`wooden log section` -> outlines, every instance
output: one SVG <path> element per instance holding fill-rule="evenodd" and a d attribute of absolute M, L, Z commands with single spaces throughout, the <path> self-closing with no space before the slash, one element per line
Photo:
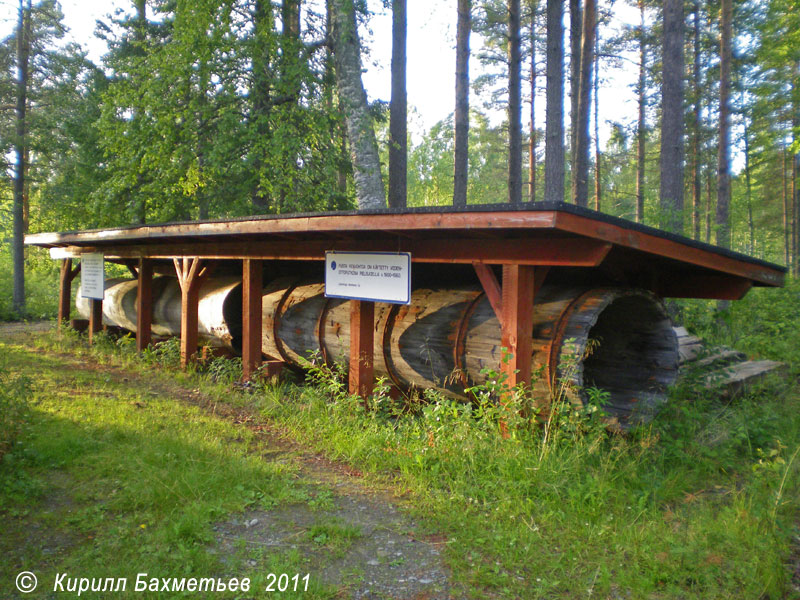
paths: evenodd
<path fill-rule="evenodd" d="M 226 276 L 207 279 L 200 284 L 198 307 L 198 341 L 206 345 L 228 349 L 236 353 L 242 351 L 242 282 L 240 277 Z M 153 335 L 160 337 L 180 336 L 181 319 L 181 289 L 176 277 L 154 277 L 152 281 L 152 314 L 151 331 Z M 105 300 L 103 304 L 103 324 L 117 326 L 136 332 L 138 325 L 138 280 L 112 278 L 105 281 Z M 89 301 L 80 297 L 80 287 L 75 301 L 78 313 L 88 320 L 89 312 Z"/>
<path fill-rule="evenodd" d="M 679 346 L 660 299 L 647 291 L 619 288 L 575 288 L 545 284 L 535 295 L 531 317 L 531 373 L 542 375 L 532 383 L 534 396 L 545 406 L 552 396 L 560 394 L 577 404 L 586 401 L 585 387 L 598 386 L 610 394 L 604 408 L 612 415 L 608 423 L 617 428 L 648 420 L 666 398 L 666 387 L 677 377 Z M 464 387 L 485 382 L 484 368 L 498 369 L 501 364 L 502 325 L 484 291 L 478 284 L 444 288 L 427 287 L 413 290 L 410 305 L 374 304 L 372 349 L 374 376 L 385 376 L 399 388 L 434 388 L 449 396 L 464 398 Z M 312 351 L 320 352 L 326 361 L 350 362 L 352 302 L 324 297 L 324 283 L 294 278 L 282 278 L 269 282 L 263 290 L 261 351 L 270 359 L 301 366 Z M 241 318 L 241 284 L 211 280 L 204 284 L 216 290 L 202 312 L 217 312 L 216 321 L 225 324 L 220 332 L 234 348 L 241 339 L 241 324 L 234 321 Z M 154 279 L 154 331 L 161 304 L 181 307 L 175 295 L 176 282 L 164 284 Z M 126 294 L 106 293 L 116 303 L 125 303 Z M 127 313 L 109 309 L 106 314 Z M 536 290 L 538 274 L 532 283 Z M 366 335 L 360 345 L 368 344 Z"/>
<path fill-rule="evenodd" d="M 678 364 L 677 342 L 660 300 L 648 292 L 617 288 L 588 290 L 545 285 L 536 295 L 531 316 L 531 373 L 541 372 L 543 376 L 534 381 L 533 392 L 545 405 L 553 393 L 561 393 L 576 403 L 587 400 L 581 387 L 596 385 L 611 393 L 607 407 L 610 425 L 623 428 L 629 423 L 647 420 L 666 398 L 666 387 L 676 379 Z M 385 376 L 400 388 L 433 388 L 453 396 L 463 396 L 464 387 L 486 381 L 481 371 L 487 367 L 497 370 L 501 363 L 501 323 L 482 289 L 475 287 L 413 290 L 410 306 L 376 304 L 373 347 L 375 376 Z M 323 283 L 281 279 L 268 284 L 263 299 L 264 321 L 263 353 L 297 365 L 312 351 L 320 352 L 327 360 L 348 362 L 350 343 L 350 301 L 325 298 Z M 586 347 L 594 347 L 593 355 L 584 360 Z"/>
<path fill-rule="evenodd" d="M 610 417 L 610 423 L 623 429 L 652 419 L 666 399 L 666 388 L 676 381 L 678 372 L 679 356 L 677 339 L 670 320 L 661 302 L 649 292 L 615 289 L 594 289 L 579 295 L 567 310 L 557 337 L 563 340 L 561 352 L 557 356 L 551 355 L 550 369 L 560 375 L 563 393 L 574 400 L 586 400 L 585 388 L 598 388 L 609 394 L 609 400 L 603 406 Z"/>

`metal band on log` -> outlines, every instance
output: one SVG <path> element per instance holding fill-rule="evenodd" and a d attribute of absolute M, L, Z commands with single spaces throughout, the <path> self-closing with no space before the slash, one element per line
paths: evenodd
<path fill-rule="evenodd" d="M 533 310 L 532 349 L 533 390 L 544 406 L 553 395 L 562 393 L 573 402 L 586 402 L 586 388 L 596 387 L 609 393 L 604 409 L 610 414 L 612 425 L 622 427 L 649 420 L 666 398 L 666 388 L 677 378 L 679 346 L 662 302 L 648 291 L 622 288 L 585 288 L 545 285 L 536 295 Z M 452 396 L 464 397 L 464 387 L 485 382 L 484 368 L 498 370 L 502 358 L 500 321 L 479 285 L 441 287 L 423 287 L 413 290 L 409 306 L 376 303 L 374 323 L 374 375 L 386 377 L 400 388 L 433 388 Z M 304 281 L 289 277 L 274 280 L 264 288 L 262 299 L 263 328 L 262 349 L 265 354 L 302 367 L 310 352 L 320 352 L 325 360 L 347 362 L 350 343 L 350 301 L 324 297 L 324 284 L 317 280 Z M 238 278 L 219 278 L 207 280 L 200 292 L 200 326 L 203 339 L 218 338 L 218 344 L 237 349 L 241 330 L 241 284 Z M 158 335 L 176 335 L 180 324 L 180 289 L 175 278 L 160 277 L 153 280 L 153 332 Z M 135 330 L 136 281 L 108 280 L 104 308 L 106 322 Z M 79 298 L 77 304 L 81 314 L 88 314 L 87 302 Z"/>

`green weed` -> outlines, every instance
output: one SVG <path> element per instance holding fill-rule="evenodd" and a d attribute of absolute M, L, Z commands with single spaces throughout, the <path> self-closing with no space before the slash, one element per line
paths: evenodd
<path fill-rule="evenodd" d="M 0 364 L 0 461 L 12 449 L 24 426 L 28 423 L 30 415 L 29 397 L 31 381 L 26 375 L 12 375 Z"/>

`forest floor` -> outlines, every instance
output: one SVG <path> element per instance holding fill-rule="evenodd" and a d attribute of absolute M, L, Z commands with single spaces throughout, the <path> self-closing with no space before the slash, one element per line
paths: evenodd
<path fill-rule="evenodd" d="M 61 434 L 42 419 L 34 416 L 21 443 L 37 457 L 27 461 L 29 480 L 16 487 L 35 487 L 34 493 L 10 494 L 0 510 L 4 530 L 0 545 L 0 598 L 15 597 L 14 576 L 25 569 L 38 574 L 41 589 L 53 590 L 56 574 L 68 572 L 70 577 L 128 577 L 129 592 L 137 573 L 149 571 L 149 577 L 249 577 L 260 586 L 244 597 L 261 597 L 270 584 L 278 592 L 280 573 L 302 578 L 309 573 L 311 597 L 394 598 L 448 598 L 461 596 L 452 586 L 440 550 L 446 539 L 407 514 L 407 502 L 388 486 L 366 485 L 360 472 L 342 463 L 334 462 L 297 443 L 244 408 L 221 403 L 200 391 L 166 378 L 34 348 L 31 340 L 52 327 L 52 323 L 0 324 L 0 340 L 6 370 L 36 374 L 31 388 L 35 406 L 51 414 L 63 413 L 59 405 L 81 405 L 80 414 L 70 415 L 97 428 L 124 423 L 146 412 L 157 413 L 138 427 L 139 432 L 175 427 L 187 413 L 197 426 L 184 445 L 204 446 L 204 440 L 221 421 L 226 429 L 224 445 L 233 444 L 236 458 L 251 457 L 267 465 L 267 473 L 280 473 L 280 491 L 270 494 L 253 481 L 245 482 L 241 499 L 233 499 L 228 511 L 204 506 L 215 501 L 214 497 L 194 498 L 192 506 L 154 506 L 144 512 L 163 513 L 162 523 L 148 526 L 143 514 L 121 527 L 135 534 L 135 545 L 148 551 L 172 536 L 185 545 L 200 540 L 208 557 L 189 561 L 212 572 L 187 572 L 184 567 L 171 572 L 168 565 L 157 567 L 149 560 L 137 565 L 137 552 L 124 548 L 125 561 L 101 554 L 121 544 L 103 537 L 121 532 L 107 521 L 92 519 L 97 512 L 108 513 L 110 473 L 93 477 L 84 470 L 114 452 L 111 462 L 138 461 L 152 441 L 145 435 L 131 437 L 115 451 L 109 447 L 120 441 L 83 428 L 94 443 L 71 460 L 62 454 L 45 461 L 41 444 L 70 446 L 74 441 L 53 439 Z M 151 473 L 142 466 L 141 475 L 157 486 L 184 478 L 187 465 L 197 459 L 190 451 L 176 457 L 168 470 Z M 186 513 L 219 514 L 205 535 L 179 530 L 200 527 Z M 135 492 L 112 488 L 134 485 L 118 479 L 111 483 L 111 496 Z M 193 489 L 219 485 L 199 474 Z M 169 404 L 177 402 L 184 408 L 178 415 L 169 415 Z M 122 411 L 118 419 L 109 419 L 110 411 Z M 129 512 L 142 512 L 136 501 Z M 123 470 L 137 466 L 116 465 Z"/>

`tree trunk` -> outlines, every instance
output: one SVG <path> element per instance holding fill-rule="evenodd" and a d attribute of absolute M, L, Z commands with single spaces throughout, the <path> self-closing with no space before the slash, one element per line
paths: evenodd
<path fill-rule="evenodd" d="M 743 133 L 744 137 L 745 167 L 746 198 L 748 215 L 749 247 L 748 252 L 752 255 L 755 251 L 755 230 L 753 214 L 750 160 L 749 129 L 746 115 L 743 115 L 744 121 L 744 129 Z"/>
<path fill-rule="evenodd" d="M 269 0 L 256 0 L 252 13 L 253 25 L 253 36 L 255 43 L 253 51 L 252 84 L 249 93 L 251 104 L 251 117 L 256 136 L 261 139 L 270 137 L 269 122 L 271 83 L 268 46 L 273 24 L 273 15 Z M 270 195 L 260 184 L 263 161 L 258 150 L 255 149 L 251 167 L 254 173 L 254 180 L 251 191 L 251 201 L 254 211 L 258 214 L 269 213 L 272 202 Z"/>
<path fill-rule="evenodd" d="M 520 0 L 508 0 L 508 33 L 509 89 L 508 114 L 509 138 L 508 183 L 508 199 L 510 203 L 521 203 L 522 174 L 521 115 L 521 51 L 520 28 Z"/>
<path fill-rule="evenodd" d="M 795 75 L 792 87 L 792 123 L 793 141 L 792 148 L 793 152 L 792 161 L 792 228 L 793 234 L 791 262 L 793 267 L 793 273 L 796 277 L 800 275 L 800 184 L 798 180 L 800 176 L 800 153 L 796 150 L 800 141 L 800 89 L 798 89 L 798 81 L 800 81 L 800 61 L 795 64 Z"/>
<path fill-rule="evenodd" d="M 30 170 L 30 148 L 26 146 L 24 157 L 24 169 L 25 187 L 23 193 L 23 234 L 28 234 L 30 223 L 30 189 L 31 187 L 29 174 Z"/>
<path fill-rule="evenodd" d="M 800 153 L 794 152 L 792 156 L 792 254 L 791 258 L 792 268 L 792 273 L 796 276 L 800 275 L 800 178 Z M 792 123 L 793 135 L 793 150 L 800 141 L 798 134 L 798 129 L 800 129 L 800 115 L 798 115 L 798 107 L 796 98 L 793 103 L 793 119 Z M 797 92 L 794 90 L 793 99 Z"/>
<path fill-rule="evenodd" d="M 574 203 L 580 206 L 588 207 L 589 138 L 589 121 L 591 97 L 591 85 L 593 61 L 593 51 L 595 39 L 596 0 L 584 0 L 582 45 L 580 59 L 580 71 L 575 160 L 572 170 L 572 195 Z"/>
<path fill-rule="evenodd" d="M 702 96 L 700 86 L 701 79 L 700 74 L 700 5 L 699 0 L 695 0 L 693 4 L 694 19 L 693 44 L 693 71 L 692 75 L 693 89 L 693 101 L 691 143 L 692 198 L 693 214 L 693 236 L 696 241 L 700 239 L 701 224 L 700 207 L 702 200 L 702 189 L 700 169 L 700 141 L 701 119 L 701 106 Z"/>
<path fill-rule="evenodd" d="M 391 71 L 392 81 L 390 115 L 389 168 L 389 206 L 393 208 L 405 208 L 407 204 L 407 102 L 406 75 L 406 47 L 407 33 L 406 0 L 392 0 L 392 50 Z"/>
<path fill-rule="evenodd" d="M 798 167 L 797 154 L 792 154 L 791 163 L 792 161 L 791 182 L 791 253 L 790 257 L 791 269 L 791 273 L 796 275 L 798 270 L 798 206 L 797 199 L 799 191 L 798 188 L 800 182 L 798 182 Z M 793 134 L 793 144 L 797 140 L 797 136 Z"/>
<path fill-rule="evenodd" d="M 570 90 L 570 169 L 575 169 L 576 162 L 579 103 L 580 62 L 582 25 L 581 0 L 569 0 L 570 24 L 570 74 L 569 78 Z"/>
<path fill-rule="evenodd" d="M 453 205 L 458 206 L 466 206 L 467 200 L 468 166 L 469 105 L 469 57 L 470 53 L 469 42 L 471 27 L 471 0 L 458 0 L 457 13 L 458 11 L 456 53 L 455 112 L 455 132 L 454 181 L 454 192 Z"/>
<path fill-rule="evenodd" d="M 281 40 L 282 51 L 281 56 L 281 73 L 280 78 L 284 85 L 285 92 L 295 103 L 299 101 L 302 87 L 302 77 L 297 63 L 301 60 L 300 17 L 300 0 L 282 0 L 281 9 L 281 19 L 282 23 Z"/>
<path fill-rule="evenodd" d="M 136 14 L 135 19 L 134 38 L 136 46 L 134 49 L 134 53 L 139 56 L 145 56 L 145 45 L 147 34 L 146 0 L 134 0 Z M 136 176 L 136 182 L 132 191 L 132 199 L 131 206 L 135 224 L 145 224 L 147 220 L 147 198 L 141 191 L 142 185 L 145 179 L 142 168 Z M 136 109 L 133 109 L 132 122 L 137 122 L 140 118 Z M 141 153 L 138 157 L 141 166 Z"/>
<path fill-rule="evenodd" d="M 22 316 L 25 310 L 24 253 L 24 199 L 27 146 L 26 114 L 29 79 L 29 64 L 31 21 L 31 0 L 28 0 L 27 7 L 20 0 L 17 31 L 17 71 L 14 150 L 16 157 L 14 173 L 13 198 L 13 239 L 12 243 L 13 265 L 13 295 L 12 306 L 17 315 Z"/>
<path fill-rule="evenodd" d="M 644 207 L 646 134 L 645 123 L 646 99 L 645 95 L 646 75 L 646 53 L 645 30 L 645 7 L 644 0 L 639 0 L 640 24 L 638 35 L 640 64 L 639 69 L 639 75 L 637 87 L 638 105 L 637 140 L 636 198 L 636 205 L 635 220 L 640 223 L 644 223 Z"/>
<path fill-rule="evenodd" d="M 732 0 L 721 0 L 720 70 L 718 168 L 716 221 L 717 231 L 716 244 L 725 248 L 730 248 L 731 241 L 729 208 L 731 195 L 730 178 L 730 127 L 729 123 L 730 115 L 729 99 L 730 95 L 732 20 Z"/>
<path fill-rule="evenodd" d="M 594 68 L 594 77 L 593 81 L 594 91 L 594 134 L 595 156 L 595 210 L 601 211 L 601 158 L 599 132 L 599 30 L 596 26 L 595 37 Z"/>
<path fill-rule="evenodd" d="M 787 165 L 787 156 L 785 140 L 782 143 L 782 165 L 783 203 L 783 228 L 784 250 L 784 262 L 785 266 L 789 267 L 790 251 L 790 227 L 791 223 L 790 214 L 788 190 Z"/>
<path fill-rule="evenodd" d="M 546 137 L 545 160 L 545 202 L 564 202 L 564 137 L 563 112 L 563 0 L 547 0 L 547 58 L 546 77 L 547 81 L 546 98 Z"/>
<path fill-rule="evenodd" d="M 660 193 L 661 227 L 674 233 L 683 233 L 683 193 L 684 189 L 683 172 L 683 140 L 684 124 L 683 101 L 684 51 L 683 47 L 684 15 L 683 0 L 664 0 L 663 68 L 661 142 L 660 165 L 661 178 Z"/>
<path fill-rule="evenodd" d="M 531 21 L 530 26 L 531 30 L 530 39 L 531 44 L 530 53 L 530 104 L 529 163 L 528 167 L 529 173 L 529 202 L 536 202 L 536 154 L 537 138 L 535 113 L 536 83 L 537 74 L 536 69 L 536 20 L 537 2 L 534 0 L 531 4 Z"/>
<path fill-rule="evenodd" d="M 333 29 L 332 33 L 338 90 L 344 112 L 354 173 L 357 201 L 360 210 L 385 208 L 386 203 L 380 167 L 378 147 L 366 96 L 361 77 L 360 45 L 357 32 L 354 0 L 330 0 L 332 4 Z"/>
<path fill-rule="evenodd" d="M 712 179 L 711 168 L 710 165 L 707 169 L 706 188 L 705 234 L 705 239 L 706 243 L 711 243 L 711 216 L 713 208 Z"/>

